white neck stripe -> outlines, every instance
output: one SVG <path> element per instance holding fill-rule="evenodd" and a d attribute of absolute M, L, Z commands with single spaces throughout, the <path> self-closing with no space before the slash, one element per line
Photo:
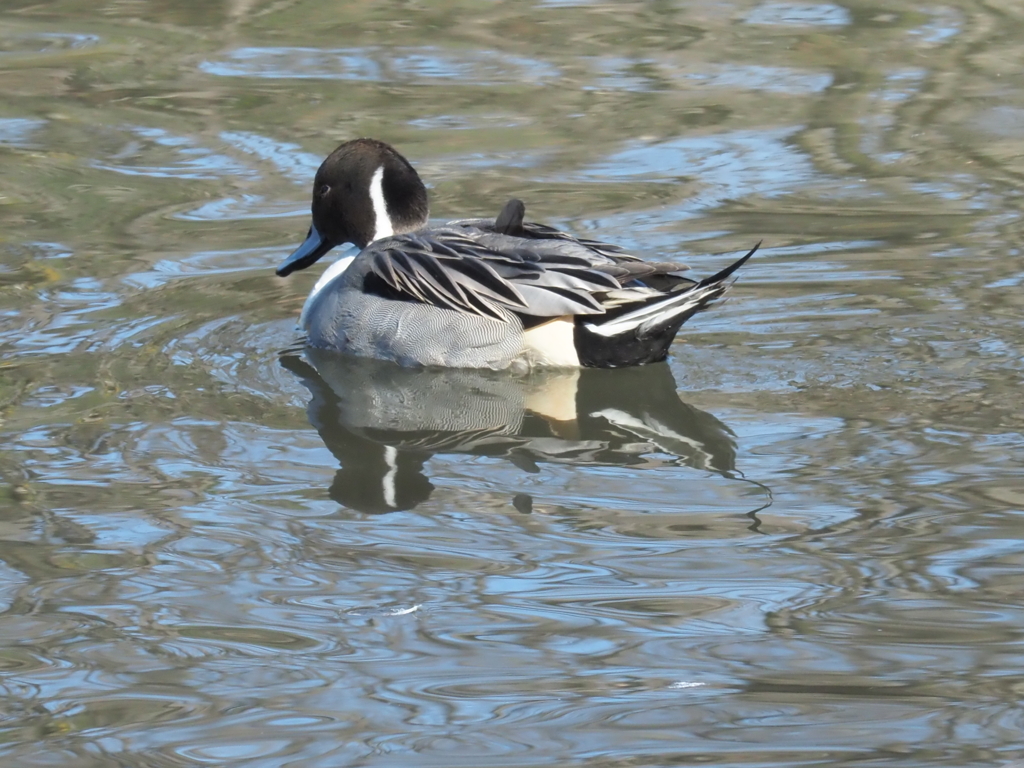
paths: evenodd
<path fill-rule="evenodd" d="M 309 311 L 314 299 L 325 287 L 343 274 L 355 258 L 352 256 L 347 256 L 338 259 L 328 267 L 316 282 L 302 309 L 299 320 L 300 328 L 307 329 L 306 323 Z"/>
<path fill-rule="evenodd" d="M 388 213 L 382 187 L 384 168 L 382 164 L 373 174 L 370 185 L 370 195 L 375 217 L 374 235 L 371 240 L 376 240 L 393 235 L 394 231 L 390 217 Z"/>

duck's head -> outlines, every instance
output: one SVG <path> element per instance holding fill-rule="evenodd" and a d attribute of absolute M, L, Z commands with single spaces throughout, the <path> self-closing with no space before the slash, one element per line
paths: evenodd
<path fill-rule="evenodd" d="M 312 224 L 305 240 L 276 270 L 277 275 L 282 277 L 311 265 L 335 246 L 352 243 L 361 248 L 382 237 L 413 231 L 427 225 L 428 205 L 426 190 L 416 171 L 406 159 L 387 143 L 367 138 L 360 138 L 342 144 L 327 157 L 317 171 L 313 185 Z"/>

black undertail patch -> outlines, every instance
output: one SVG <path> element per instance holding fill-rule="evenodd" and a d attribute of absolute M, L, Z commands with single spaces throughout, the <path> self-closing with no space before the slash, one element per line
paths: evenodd
<path fill-rule="evenodd" d="M 603 336 L 592 331 L 581 319 L 577 319 L 574 330 L 574 341 L 580 364 L 586 367 L 603 368 L 614 368 L 648 364 L 663 361 L 666 357 L 680 324 L 654 329 L 650 333 L 640 334 L 634 329 L 612 337 Z"/>
<path fill-rule="evenodd" d="M 725 293 L 729 284 L 725 281 L 759 249 L 760 242 L 744 256 L 714 275 L 688 287 L 677 287 L 673 294 L 653 298 L 646 303 L 651 306 L 665 301 L 674 294 L 678 296 L 703 294 L 696 305 L 681 314 L 673 314 L 670 307 L 666 311 L 666 317 L 663 323 L 644 322 L 611 336 L 600 334 L 594 330 L 604 323 L 610 322 L 622 315 L 637 310 L 636 304 L 617 308 L 598 318 L 577 316 L 574 329 L 574 342 L 581 365 L 588 367 L 614 368 L 649 364 L 664 360 L 679 329 L 689 318 L 706 308 Z"/>

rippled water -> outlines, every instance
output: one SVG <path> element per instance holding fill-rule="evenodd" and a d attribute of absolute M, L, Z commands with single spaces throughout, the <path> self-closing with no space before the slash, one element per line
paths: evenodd
<path fill-rule="evenodd" d="M 326 2 L 13 2 L 0 5 L 0 759 L 4 766 L 666 766 L 1007 766 L 1024 758 L 1024 616 L 1021 181 L 1024 170 L 1024 15 L 1016 3 L 563 2 L 337 4 Z M 666 364 L 637 370 L 507 376 L 467 372 L 424 373 L 306 353 L 294 321 L 320 267 L 281 281 L 272 269 L 306 232 L 311 174 L 337 142 L 361 134 L 395 142 L 427 179 L 438 219 L 493 214 L 510 195 L 524 198 L 532 217 L 710 272 L 763 238 L 728 302 L 690 322 Z"/>

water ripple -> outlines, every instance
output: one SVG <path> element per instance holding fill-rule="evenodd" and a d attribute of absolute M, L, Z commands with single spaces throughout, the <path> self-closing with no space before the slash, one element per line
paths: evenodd
<path fill-rule="evenodd" d="M 460 51 L 430 47 L 381 49 L 369 47 L 363 48 L 329 49 L 290 47 L 248 47 L 231 51 L 226 61 L 205 61 L 198 66 L 202 72 L 224 77 L 252 77 L 282 79 L 336 79 L 379 82 L 397 80 L 423 81 L 442 80 L 457 84 L 492 85 L 526 82 L 534 83 L 554 79 L 559 71 L 552 65 L 542 61 L 493 51 L 472 50 Z"/>
<path fill-rule="evenodd" d="M 281 174 L 302 185 L 308 185 L 322 162 L 320 157 L 303 151 L 298 145 L 288 142 L 277 141 L 251 132 L 225 131 L 220 134 L 221 139 L 240 150 L 272 163 Z"/>
<path fill-rule="evenodd" d="M 132 3 L 7 9 L 0 34 L 4 110 L 0 120 L 0 620 L 0 764 L 86 768 L 417 766 L 541 765 L 980 766 L 1019 760 L 1024 482 L 1021 477 L 1021 247 L 1019 18 L 994 6 L 886 8 L 815 0 L 758 0 L 744 4 L 563 2 L 481 4 L 457 17 L 443 5 L 307 3 L 282 3 Z M 396 142 L 434 184 L 439 216 L 485 212 L 518 195 L 537 219 L 690 262 L 703 277 L 764 237 L 763 250 L 740 272 L 730 298 L 685 326 L 666 366 L 518 378 L 373 368 L 335 355 L 333 367 L 304 346 L 294 322 L 317 269 L 280 281 L 272 269 L 308 221 L 308 187 L 322 152 L 345 137 L 369 134 Z"/>
<path fill-rule="evenodd" d="M 30 118 L 0 118 L 0 146 L 14 147 L 24 149 L 40 147 L 40 143 L 32 140 L 30 136 L 48 124 L 46 120 Z"/>
<path fill-rule="evenodd" d="M 13 57 L 18 55 L 35 54 L 58 54 L 63 51 L 81 49 L 97 45 L 102 38 L 94 34 L 79 33 L 42 32 L 41 33 L 5 34 L 0 37 L 0 57 Z"/>
<path fill-rule="evenodd" d="M 686 207 L 689 211 L 699 211 L 753 195 L 772 197 L 796 190 L 823 178 L 806 156 L 786 140 L 799 128 L 776 128 L 762 131 L 741 131 L 718 135 L 681 137 L 667 141 L 634 144 L 587 168 L 580 176 L 587 180 L 637 178 L 676 183 L 679 177 L 691 177 L 699 181 L 698 192 L 687 200 Z"/>
<path fill-rule="evenodd" d="M 842 6 L 825 3 L 816 4 L 806 3 L 773 3 L 769 2 L 758 6 L 748 14 L 745 20 L 747 24 L 764 25 L 791 26 L 845 26 L 851 23 L 850 12 Z"/>
<path fill-rule="evenodd" d="M 258 174 L 232 158 L 202 146 L 193 138 L 175 135 L 164 129 L 137 126 L 127 129 L 141 140 L 129 143 L 105 161 L 94 160 L 89 164 L 94 168 L 131 176 L 201 180 L 215 179 L 232 176 L 247 178 L 257 178 Z"/>

